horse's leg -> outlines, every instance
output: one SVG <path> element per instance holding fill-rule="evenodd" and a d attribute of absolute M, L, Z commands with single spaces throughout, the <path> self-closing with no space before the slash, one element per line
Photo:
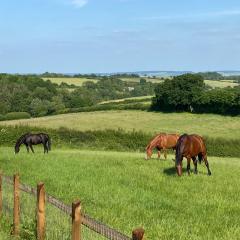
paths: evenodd
<path fill-rule="evenodd" d="M 48 153 L 48 148 L 47 141 L 44 146 L 45 146 L 46 153 Z"/>
<path fill-rule="evenodd" d="M 34 153 L 34 148 L 33 150 L 32 144 L 29 144 L 30 150 L 31 148 L 32 153 Z"/>
<path fill-rule="evenodd" d="M 29 153 L 29 147 L 26 143 L 25 145 L 28 153 Z"/>
<path fill-rule="evenodd" d="M 196 157 L 192 157 L 192 158 L 194 165 L 194 174 L 197 174 L 198 173 L 197 166 L 197 161 Z"/>
<path fill-rule="evenodd" d="M 191 158 L 189 157 L 187 157 L 187 170 L 189 176 L 190 174 L 190 166 Z"/>
<path fill-rule="evenodd" d="M 208 175 L 210 176 L 211 174 L 210 167 L 209 169 L 209 164 L 207 159 L 207 155 L 206 154 L 203 158 L 208 171 Z"/>
<path fill-rule="evenodd" d="M 44 155 L 46 152 L 46 145 L 47 144 L 43 143 L 44 151 Z"/>
<path fill-rule="evenodd" d="M 158 150 L 158 159 L 160 159 L 161 154 L 161 150 Z"/>
<path fill-rule="evenodd" d="M 163 149 L 164 153 L 164 157 L 166 161 L 167 159 L 167 149 L 165 149 L 167 148 Z"/>

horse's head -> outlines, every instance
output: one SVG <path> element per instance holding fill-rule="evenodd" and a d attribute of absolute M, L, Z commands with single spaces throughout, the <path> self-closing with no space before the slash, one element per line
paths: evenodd
<path fill-rule="evenodd" d="M 149 147 L 147 147 L 146 150 L 146 155 L 145 160 L 147 160 L 151 158 L 152 154 L 152 149 Z"/>
<path fill-rule="evenodd" d="M 16 144 L 15 147 L 15 154 L 19 153 L 20 149 L 20 146 Z"/>
<path fill-rule="evenodd" d="M 182 164 L 177 164 L 176 166 L 176 170 L 179 177 L 180 176 L 182 175 Z"/>

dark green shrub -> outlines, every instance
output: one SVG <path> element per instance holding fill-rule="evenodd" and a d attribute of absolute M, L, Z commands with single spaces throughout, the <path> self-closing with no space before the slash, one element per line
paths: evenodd
<path fill-rule="evenodd" d="M 25 112 L 10 112 L 12 113 L 7 113 L 5 116 L 5 120 L 13 120 L 22 119 L 26 119 L 31 118 L 31 115 L 29 113 Z"/>
<path fill-rule="evenodd" d="M 5 120 L 5 116 L 2 114 L 0 114 L 0 121 L 1 121 Z"/>

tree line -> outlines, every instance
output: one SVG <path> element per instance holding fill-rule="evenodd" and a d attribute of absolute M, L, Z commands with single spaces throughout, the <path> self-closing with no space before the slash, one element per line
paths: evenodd
<path fill-rule="evenodd" d="M 155 96 L 152 102 L 152 109 L 155 110 L 166 111 L 170 112 L 175 111 L 183 111 L 199 113 L 213 113 L 231 115 L 240 115 L 240 86 L 232 87 L 210 89 L 205 85 L 204 81 L 204 77 L 200 74 L 185 74 L 180 76 L 175 77 L 171 80 L 166 80 L 155 88 Z"/>
<path fill-rule="evenodd" d="M 240 75 L 236 75 L 224 76 L 220 73 L 216 72 L 202 72 L 197 74 L 201 76 L 205 79 L 203 80 L 232 80 L 237 83 L 240 83 Z"/>

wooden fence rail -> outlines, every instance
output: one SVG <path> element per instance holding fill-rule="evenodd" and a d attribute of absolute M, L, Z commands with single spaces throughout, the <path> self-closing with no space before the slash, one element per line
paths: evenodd
<path fill-rule="evenodd" d="M 81 214 L 81 202 L 78 200 L 73 202 L 71 206 L 66 205 L 59 200 L 45 192 L 45 188 L 44 183 L 38 183 L 36 189 L 21 183 L 20 182 L 20 178 L 18 174 L 15 174 L 13 177 L 5 176 L 0 172 L 0 217 L 1 219 L 4 203 L 3 198 L 4 190 L 2 186 L 3 181 L 9 185 L 13 185 L 13 195 L 14 199 L 13 204 L 13 235 L 19 236 L 20 232 L 20 204 L 21 200 L 20 191 L 30 194 L 36 197 L 36 231 L 38 240 L 44 240 L 46 235 L 46 217 L 47 217 L 45 212 L 46 202 L 57 208 L 62 212 L 68 216 L 71 216 L 72 220 L 72 240 L 82 240 L 81 231 L 81 225 L 83 225 L 89 229 L 111 240 L 143 240 L 144 236 L 144 231 L 141 227 L 132 231 L 132 235 L 133 236 L 129 237 L 110 227 L 96 220 L 85 214 Z"/>

